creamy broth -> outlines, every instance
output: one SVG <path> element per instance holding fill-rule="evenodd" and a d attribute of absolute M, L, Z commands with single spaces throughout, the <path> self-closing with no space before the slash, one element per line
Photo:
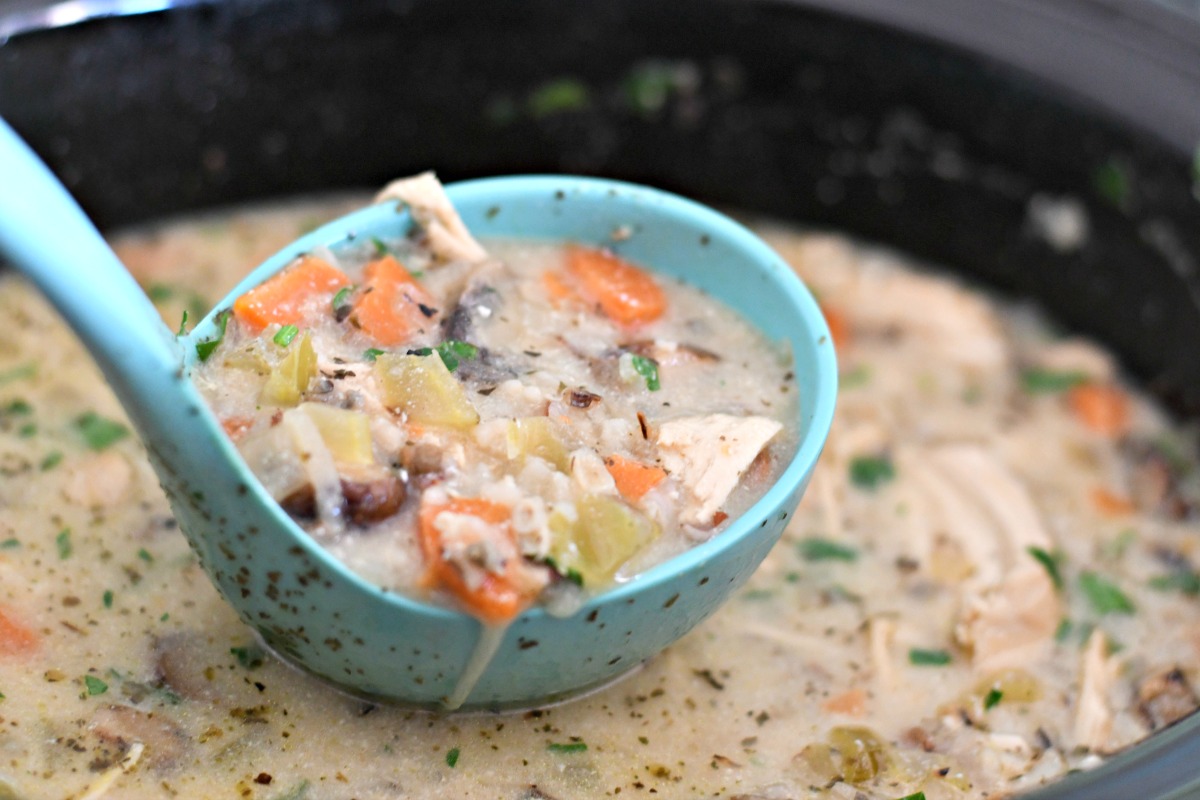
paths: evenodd
<path fill-rule="evenodd" d="M 1122 380 L 1111 357 L 1090 343 L 1057 335 L 1028 309 L 1008 307 L 880 252 L 836 238 L 765 226 L 760 229 L 820 295 L 839 340 L 842 386 L 833 432 L 808 494 L 780 543 L 744 590 L 707 622 L 614 687 L 558 707 L 524 714 L 435 716 L 350 700 L 265 655 L 208 582 L 178 531 L 137 441 L 86 355 L 36 293 L 9 274 L 0 282 L 0 502 L 0 797 L 329 799 L 414 797 L 557 798 L 655 795 L 896 800 L 921 790 L 929 800 L 1006 796 L 1091 765 L 1194 709 L 1200 636 L 1195 559 L 1196 440 Z M 220 296 L 248 268 L 315 221 L 337 215 L 347 204 L 325 202 L 211 217 L 120 237 L 117 246 L 171 322 Z"/>

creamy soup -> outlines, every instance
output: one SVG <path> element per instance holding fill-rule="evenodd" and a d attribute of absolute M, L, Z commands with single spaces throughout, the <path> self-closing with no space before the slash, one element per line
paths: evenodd
<path fill-rule="evenodd" d="M 611 252 L 570 243 L 478 242 L 466 230 L 436 180 L 428 174 L 395 182 L 390 192 L 414 208 L 414 235 L 393 241 L 374 239 L 305 255 L 238 299 L 221 318 L 219 339 L 198 343 L 199 364 L 192 376 L 248 462 L 275 499 L 349 566 L 386 588 L 433 599 L 501 625 L 539 599 L 555 612 L 571 613 L 587 592 L 601 590 L 716 534 L 772 485 L 794 452 L 797 394 L 790 359 L 733 312 L 684 283 L 659 277 Z"/>
<path fill-rule="evenodd" d="M 140 446 L 86 355 L 36 293 L 11 274 L 0 279 L 0 640 L 0 798 L 228 798 L 339 800 L 374 798 L 599 798 L 620 796 L 949 800 L 1007 796 L 1093 765 L 1194 710 L 1200 635 L 1195 439 L 1122 379 L 1110 355 L 1089 342 L 1056 333 L 1028 309 L 1003 304 L 886 254 L 836 238 L 764 226 L 761 230 L 818 293 L 836 334 L 842 370 L 838 417 L 812 485 L 783 539 L 745 589 L 708 621 L 616 686 L 556 708 L 503 715 L 432 715 L 352 701 L 269 657 L 213 589 L 177 530 Z M 121 236 L 117 246 L 173 326 L 187 307 L 194 318 L 253 265 L 312 224 L 348 210 L 345 202 L 325 202 L 207 217 Z"/>

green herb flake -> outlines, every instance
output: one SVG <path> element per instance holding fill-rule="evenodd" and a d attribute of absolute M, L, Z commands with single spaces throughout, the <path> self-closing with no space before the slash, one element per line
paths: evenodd
<path fill-rule="evenodd" d="M 144 548 L 140 548 L 137 553 L 137 557 L 148 564 L 152 564 L 155 560 L 153 556 Z"/>
<path fill-rule="evenodd" d="M 453 768 L 457 765 L 460 754 L 460 748 L 455 747 L 446 752 L 445 761 L 448 767 Z"/>
<path fill-rule="evenodd" d="M 1059 552 L 1051 553 L 1037 546 L 1028 546 L 1027 551 L 1047 572 L 1055 588 L 1060 591 L 1064 585 L 1060 570 L 1060 565 L 1064 556 Z"/>
<path fill-rule="evenodd" d="M 60 560 L 64 560 L 71 556 L 73 552 L 73 544 L 71 538 L 71 532 L 70 528 L 64 528 L 56 535 L 55 540 L 58 553 Z"/>
<path fill-rule="evenodd" d="M 1081 574 L 1079 578 L 1080 587 L 1086 596 L 1093 609 L 1099 614 L 1131 614 L 1135 612 L 1135 606 L 1125 593 L 1112 582 L 1096 573 L 1088 571 Z"/>
<path fill-rule="evenodd" d="M 4 700 L 5 698 L 5 694 L 4 696 L 3 692 L 0 692 L 0 700 Z"/>
<path fill-rule="evenodd" d="M 1059 643 L 1065 642 L 1069 638 L 1074 627 L 1070 619 L 1064 617 L 1058 625 L 1054 634 L 1055 641 Z"/>
<path fill-rule="evenodd" d="M 1111 560 L 1116 560 L 1121 558 L 1132 544 L 1137 540 L 1137 531 L 1133 528 L 1126 528 L 1121 531 L 1111 540 L 1105 543 L 1101 547 L 1101 555 L 1105 558 Z"/>
<path fill-rule="evenodd" d="M 160 622 L 164 622 L 168 621 L 170 616 L 169 612 L 165 612 L 160 616 L 159 620 Z"/>
<path fill-rule="evenodd" d="M 1128 200 L 1130 188 L 1130 179 L 1128 167 L 1116 161 L 1110 160 L 1099 166 L 1093 171 L 1092 180 L 1093 187 L 1097 193 L 1111 204 L 1117 207 L 1122 207 Z"/>
<path fill-rule="evenodd" d="M 937 649 L 930 649 L 912 648 L 909 652 L 909 661 L 912 665 L 921 666 L 944 666 L 950 664 L 953 660 L 951 653 L 945 650 Z"/>
<path fill-rule="evenodd" d="M 331 303 L 332 308 L 336 314 L 340 308 L 348 304 L 351 295 L 357 286 L 352 285 L 348 285 L 341 288 L 333 297 Z M 386 247 L 384 251 L 386 254 Z"/>
<path fill-rule="evenodd" d="M 176 335 L 178 337 L 185 336 L 188 319 L 188 312 L 185 308 L 182 313 L 180 323 Z"/>
<path fill-rule="evenodd" d="M 911 794 L 898 799 L 900 800 L 926 800 L 926 796 L 923 791 L 919 791 Z"/>
<path fill-rule="evenodd" d="M 38 428 L 36 424 L 32 423 L 25 423 L 18 430 L 18 434 L 19 438 L 31 438 L 36 435 Z"/>
<path fill-rule="evenodd" d="M 114 595 L 111 590 L 105 590 L 102 597 L 102 601 L 104 608 L 111 609 L 113 605 Z"/>
<path fill-rule="evenodd" d="M 654 360 L 638 355 L 631 356 L 631 364 L 635 372 L 645 379 L 647 389 L 651 391 L 658 391 L 661 387 L 658 370 L 658 365 Z"/>
<path fill-rule="evenodd" d="M 1021 381 L 1024 391 L 1029 394 L 1045 394 L 1058 393 L 1072 389 L 1089 381 L 1089 376 L 1081 371 L 1062 371 L 1035 367 L 1023 370 L 1021 376 Z"/>
<path fill-rule="evenodd" d="M 94 451 L 102 451 L 117 442 L 129 436 L 130 432 L 126 425 L 100 416 L 93 412 L 86 412 L 78 417 L 74 423 L 77 430 L 81 433 L 88 448 Z"/>
<path fill-rule="evenodd" d="M 1152 578 L 1147 585 L 1158 591 L 1177 591 L 1189 596 L 1195 596 L 1200 595 L 1200 575 L 1192 571 L 1180 570 Z"/>
<path fill-rule="evenodd" d="M 369 362 L 373 362 L 381 355 L 385 354 L 387 351 L 376 348 L 370 348 L 363 352 L 364 359 Z"/>
<path fill-rule="evenodd" d="M 229 319 L 231 315 L 230 311 L 226 310 L 219 313 L 216 318 L 216 324 L 218 331 L 217 335 L 213 338 L 196 343 L 195 347 L 198 359 L 202 362 L 206 361 L 213 353 L 221 343 L 225 336 Z"/>
<path fill-rule="evenodd" d="M 854 485 L 864 489 L 872 490 L 889 481 L 895 477 L 895 469 L 890 459 L 885 456 L 861 456 L 853 459 L 850 465 L 850 480 Z"/>
<path fill-rule="evenodd" d="M 656 61 L 636 65 L 627 75 L 624 86 L 627 101 L 632 108 L 646 115 L 654 114 L 664 107 L 671 93 L 681 80 L 687 80 L 682 67 L 676 64 Z"/>
<path fill-rule="evenodd" d="M 270 798 L 270 800 L 307 800 L 309 794 L 310 784 L 309 780 L 302 780 L 287 790 Z"/>
<path fill-rule="evenodd" d="M 107 692 L 109 687 L 108 684 L 99 678 L 91 675 L 85 675 L 83 679 L 88 696 L 95 696 L 103 694 Z"/>
<path fill-rule="evenodd" d="M 160 283 L 156 283 L 144 288 L 144 290 L 150 300 L 154 303 L 162 303 L 171 299 L 175 294 L 175 289 L 169 285 Z"/>
<path fill-rule="evenodd" d="M 9 538 L 4 540 L 0 541 L 0 550 L 14 549 L 20 547 L 20 541 L 15 538 Z"/>
<path fill-rule="evenodd" d="M 448 371 L 454 372 L 462 360 L 467 360 L 478 356 L 478 348 L 474 345 L 465 342 L 454 340 L 448 340 L 433 348 L 425 347 L 407 351 L 409 355 L 428 356 L 436 352 L 442 360 Z M 375 354 L 381 354 L 382 350 Z"/>
<path fill-rule="evenodd" d="M 36 377 L 37 373 L 37 364 L 33 362 L 20 365 L 4 370 L 0 370 L 0 385 L 20 380 L 30 379 Z"/>
<path fill-rule="evenodd" d="M 5 406 L 2 413 L 11 416 L 26 416 L 32 414 L 34 408 L 27 401 L 18 398 L 11 401 Z"/>
<path fill-rule="evenodd" d="M 377 237 L 373 236 L 369 238 L 372 245 L 377 256 L 384 256 L 389 253 L 389 249 L 385 242 Z M 337 305 L 335 301 L 335 309 Z"/>
<path fill-rule="evenodd" d="M 811 562 L 834 560 L 848 562 L 853 562 L 857 560 L 859 554 L 855 548 L 825 539 L 819 538 L 810 538 L 799 541 L 797 548 L 802 559 Z"/>
<path fill-rule="evenodd" d="M 872 376 L 872 370 L 866 365 L 859 365 L 854 368 L 839 376 L 839 390 L 847 390 L 861 387 L 870 383 Z"/>
<path fill-rule="evenodd" d="M 1003 692 L 996 688 L 992 688 L 986 695 L 983 702 L 984 710 L 989 710 L 991 709 L 1000 703 L 1003 697 Z"/>
<path fill-rule="evenodd" d="M 40 471 L 45 472 L 54 468 L 62 462 L 64 455 L 61 451 L 56 450 L 49 453 L 43 458 L 39 465 Z"/>
<path fill-rule="evenodd" d="M 552 743 L 547 746 L 548 752 L 561 753 L 573 753 L 584 752 L 588 750 L 588 745 L 581 741 L 574 741 L 565 743 Z"/>
<path fill-rule="evenodd" d="M 590 94 L 586 85 L 574 78 L 566 77 L 544 83 L 537 87 L 527 96 L 527 107 L 530 115 L 536 119 L 573 111 L 585 110 L 590 104 Z"/>
<path fill-rule="evenodd" d="M 293 340 L 299 332 L 299 328 L 293 324 L 289 324 L 281 327 L 273 337 L 273 342 L 280 347 L 287 347 Z"/>
<path fill-rule="evenodd" d="M 239 664 L 246 669 L 253 670 L 262 666 L 265 660 L 265 652 L 258 644 L 252 644 L 242 647 L 234 647 L 230 648 L 230 653 L 236 657 Z"/>

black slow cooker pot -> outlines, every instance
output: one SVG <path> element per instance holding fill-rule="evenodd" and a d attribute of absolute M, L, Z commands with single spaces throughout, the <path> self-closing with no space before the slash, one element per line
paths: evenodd
<path fill-rule="evenodd" d="M 394 176 L 434 166 L 445 180 L 495 173 L 568 172 L 607 175 L 655 185 L 723 205 L 851 232 L 954 267 L 1007 293 L 1039 299 L 1062 323 L 1108 342 L 1131 369 L 1182 415 L 1200 416 L 1200 23 L 1147 0 L 674 0 L 227 0 L 87 0 L 49 5 L 39 0 L 0 0 L 0 112 L 60 174 L 103 228 L 249 199 L 379 184 Z M 1193 716 L 1087 773 L 1073 775 L 1030 798 L 1179 798 L 1200 796 L 1200 716 Z"/>

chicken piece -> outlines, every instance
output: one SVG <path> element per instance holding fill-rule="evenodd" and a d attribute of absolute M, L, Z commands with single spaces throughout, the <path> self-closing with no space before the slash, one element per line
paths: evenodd
<path fill-rule="evenodd" d="M 125 456 L 113 450 L 87 455 L 69 467 L 63 490 L 66 499 L 73 504 L 89 508 L 115 508 L 126 501 L 131 490 L 135 471 Z"/>
<path fill-rule="evenodd" d="M 488 257 L 486 251 L 473 237 L 447 196 L 443 187 L 433 172 L 426 172 L 415 176 L 394 181 L 386 186 L 375 198 L 375 203 L 397 200 L 408 205 L 413 217 L 426 233 L 431 250 L 442 259 L 449 261 L 457 260 L 480 261 Z"/>
<path fill-rule="evenodd" d="M 782 428 L 781 423 L 760 416 L 738 417 L 722 414 L 668 420 L 659 427 L 657 442 L 660 448 L 662 464 L 682 484 L 688 496 L 680 519 L 686 524 L 711 527 L 715 515 L 747 469 L 765 446 Z"/>
<path fill-rule="evenodd" d="M 1081 659 L 1081 686 L 1077 704 L 1074 732 L 1076 746 L 1095 752 L 1104 752 L 1113 726 L 1113 714 L 1108 697 L 1116 675 L 1115 666 L 1108 653 L 1108 640 L 1103 631 L 1096 629 L 1090 636 Z"/>
<path fill-rule="evenodd" d="M 972 652 L 974 666 L 985 671 L 1026 665 L 1047 651 L 1061 616 L 1061 601 L 1047 572 L 1028 552 L 1032 546 L 1050 553 L 1055 548 L 1026 488 L 998 458 L 980 445 L 954 443 L 903 453 L 903 470 L 911 470 L 932 512 L 942 521 L 940 528 L 971 564 L 971 574 L 961 581 L 962 603 L 955 637 Z M 932 556 L 934 542 L 923 543 Z"/>

